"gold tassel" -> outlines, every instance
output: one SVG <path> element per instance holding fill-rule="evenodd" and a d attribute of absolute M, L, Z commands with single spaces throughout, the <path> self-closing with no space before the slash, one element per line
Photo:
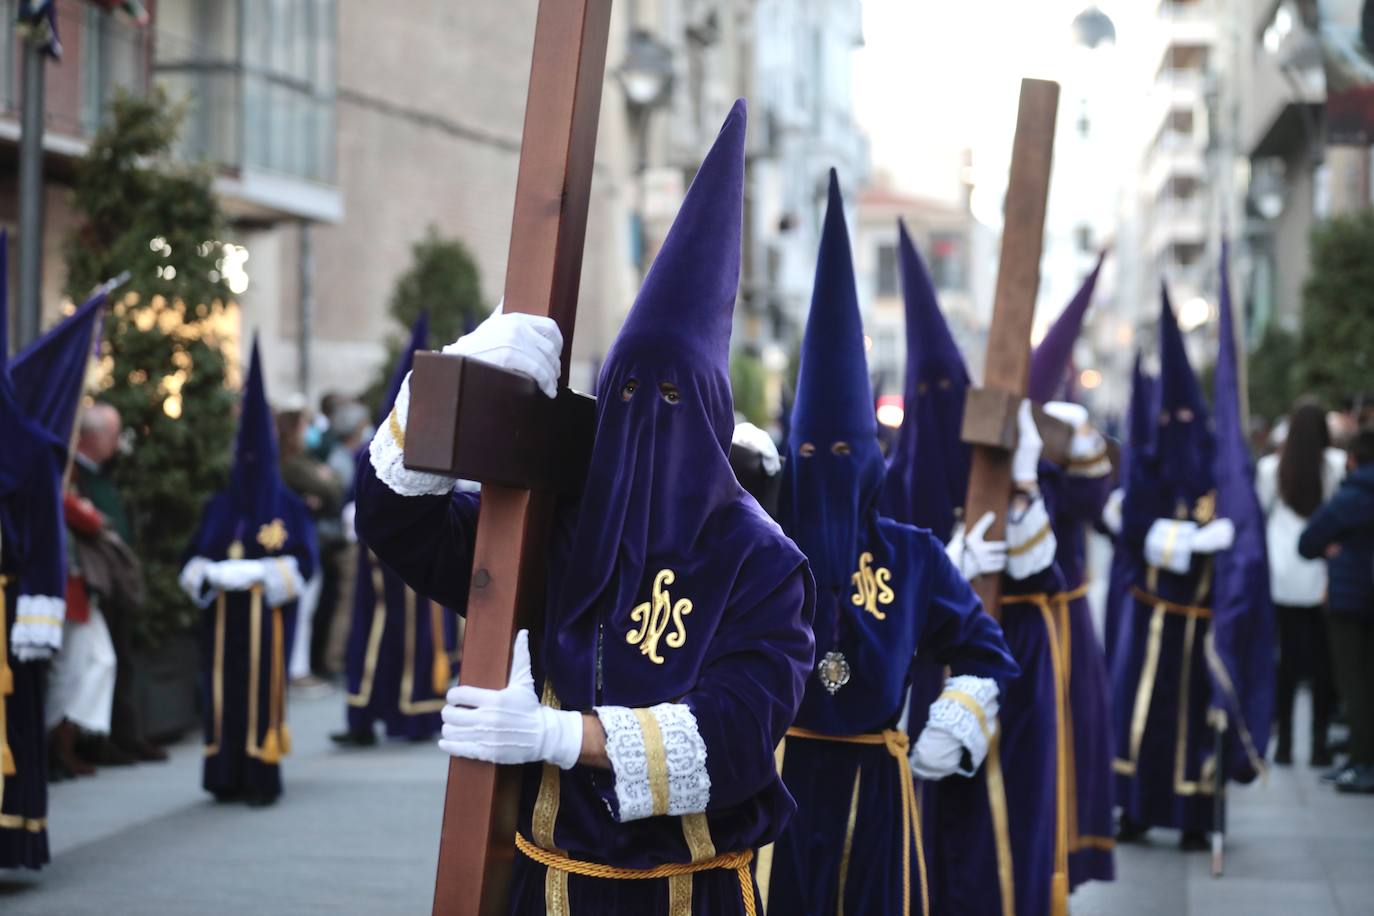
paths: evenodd
<path fill-rule="evenodd" d="M 6 743 L 0 746 L 0 773 L 7 777 L 16 775 L 17 771 L 16 764 L 11 749 Z"/>
<path fill-rule="evenodd" d="M 263 763 L 276 764 L 280 762 L 281 756 L 281 750 L 276 729 L 268 729 L 260 749 L 260 758 Z"/>
<path fill-rule="evenodd" d="M 287 726 L 284 722 L 279 726 L 280 744 L 280 749 L 283 756 L 291 753 L 291 735 Z"/>
<path fill-rule="evenodd" d="M 438 605 L 430 602 L 431 614 L 431 630 L 433 646 L 432 685 L 434 693 L 441 698 L 445 697 L 452 679 L 451 663 L 446 651 L 442 615 L 445 611 Z"/>
<path fill-rule="evenodd" d="M 0 658 L 0 696 L 8 696 L 14 692 L 13 673 L 4 660 Z M 4 646 L 0 646 L 0 650 L 3 650 Z"/>

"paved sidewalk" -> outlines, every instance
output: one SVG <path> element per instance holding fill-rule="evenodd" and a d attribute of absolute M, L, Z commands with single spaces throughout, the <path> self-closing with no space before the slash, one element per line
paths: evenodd
<path fill-rule="evenodd" d="M 0 872 L 0 911 L 9 916 L 240 914 L 428 914 L 445 778 L 444 758 L 429 744 L 385 744 L 368 751 L 335 750 L 326 735 L 342 723 L 342 696 L 336 692 L 324 697 L 292 697 L 291 720 L 295 750 L 285 764 L 286 794 L 277 806 L 263 811 L 213 803 L 199 788 L 200 742 L 191 738 L 176 747 L 170 763 L 101 771 L 96 778 L 54 785 L 50 802 L 54 864 L 39 874 Z M 1272 772 L 1267 783 L 1233 791 L 1231 841 L 1225 878 L 1210 878 L 1207 854 L 1181 854 L 1173 832 L 1157 831 L 1149 843 L 1120 849 L 1118 883 L 1083 887 L 1070 901 L 1073 916 L 1325 916 L 1374 914 L 1374 797 L 1343 797 L 1318 785 L 1313 770 L 1301 764 Z"/>

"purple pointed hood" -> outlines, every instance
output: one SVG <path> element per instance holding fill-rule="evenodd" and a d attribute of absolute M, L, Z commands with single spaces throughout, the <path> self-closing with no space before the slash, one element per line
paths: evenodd
<path fill-rule="evenodd" d="M 812 301 L 805 333 L 789 433 L 779 516 L 784 530 L 804 551 L 820 587 L 842 587 L 849 583 L 860 537 L 874 511 L 884 475 L 884 462 L 876 437 L 877 429 L 844 206 L 835 170 L 830 170 L 829 197 L 820 244 Z"/>
<path fill-rule="evenodd" d="M 91 358 L 97 350 L 101 338 L 108 293 L 103 288 L 72 313 L 27 346 L 12 361 L 10 368 L 16 398 L 28 416 L 44 433 L 52 446 L 65 458 L 72 436 Z"/>
<path fill-rule="evenodd" d="M 6 496 L 22 485 L 36 455 L 40 453 L 47 439 L 26 415 L 16 396 L 10 376 L 8 353 L 8 330 L 7 233 L 0 228 L 0 436 L 5 444 L 0 450 L 0 496 Z"/>
<path fill-rule="evenodd" d="M 961 436 L 964 402 L 971 381 L 966 365 L 939 307 L 931 278 L 905 227 L 899 222 L 901 276 L 906 315 L 907 360 L 904 393 L 904 418 L 889 464 L 882 504 L 882 515 L 929 529 L 944 541 L 948 539 L 960 514 L 967 489 L 970 453 Z"/>
<path fill-rule="evenodd" d="M 599 600 L 617 608 L 630 606 L 652 558 L 689 556 L 712 514 L 743 496 L 727 459 L 734 426 L 728 357 L 734 305 L 739 279 L 744 174 L 745 104 L 736 102 L 699 169 L 599 374 L 596 431 L 589 473 L 583 490 L 567 569 L 557 587 L 560 623 L 570 627 Z"/>
<path fill-rule="evenodd" d="M 1067 378 L 1070 373 L 1074 346 L 1080 334 L 1083 322 L 1091 301 L 1106 254 L 1104 250 L 1093 269 L 1084 280 L 1080 288 L 1050 328 L 1032 354 L 1029 372 L 1028 397 L 1035 401 L 1046 402 L 1062 397 L 1070 384 Z"/>

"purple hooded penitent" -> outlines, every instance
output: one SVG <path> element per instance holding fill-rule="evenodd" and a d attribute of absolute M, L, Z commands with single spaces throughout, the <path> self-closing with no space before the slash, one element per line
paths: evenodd
<path fill-rule="evenodd" d="M 880 516 L 876 504 L 886 470 L 879 446 L 851 253 L 838 179 L 833 169 L 790 427 L 779 514 L 784 529 L 807 554 L 818 584 L 814 627 L 819 667 L 808 681 L 803 703 L 784 755 L 783 777 L 799 806 L 788 831 L 775 845 L 769 911 L 787 913 L 853 912 L 895 913 L 920 911 L 921 866 L 913 830 L 918 817 L 903 807 L 911 776 L 905 753 L 894 754 L 888 737 L 867 745 L 826 741 L 813 735 L 895 737 L 918 652 L 931 668 L 1002 680 L 1017 670 L 996 628 L 933 534 Z M 855 825 L 849 844 L 833 825 L 847 821 Z"/>
<path fill-rule="evenodd" d="M 969 372 L 940 309 L 931 278 L 905 226 L 899 221 L 899 258 L 906 317 L 907 356 L 904 392 L 904 418 L 889 465 L 882 501 L 883 513 L 894 519 L 930 529 L 941 541 L 948 541 L 961 514 L 967 491 L 971 449 L 960 437 L 965 399 L 970 383 Z"/>
<path fill-rule="evenodd" d="M 1141 449 L 1132 444 L 1123 508 L 1123 529 L 1119 549 L 1129 550 L 1137 560 L 1132 592 L 1116 629 L 1117 644 L 1111 662 L 1118 802 L 1129 824 L 1205 831 L 1212 828 L 1213 740 L 1209 709 L 1213 707 L 1209 658 L 1214 652 L 1210 609 L 1218 555 L 1192 553 L 1186 571 L 1171 572 L 1146 549 L 1149 532 L 1158 524 L 1170 545 L 1178 535 L 1178 523 L 1204 525 L 1218 517 L 1215 439 L 1202 390 L 1188 362 L 1184 341 L 1165 292 L 1162 296 L 1159 330 L 1161 372 L 1155 387 L 1149 443 Z M 1132 437 L 1143 430 L 1133 417 Z M 1237 472 L 1248 488 L 1250 479 Z"/>
<path fill-rule="evenodd" d="M 1270 590 L 1254 585 L 1269 581 L 1264 520 L 1254 485 L 1254 465 L 1246 442 L 1240 397 L 1235 330 L 1228 274 L 1229 242 L 1223 241 L 1220 269 L 1220 347 L 1214 375 L 1216 515 L 1231 520 L 1235 529 L 1234 545 L 1214 558 L 1211 647 L 1208 658 L 1213 684 L 1212 707 L 1226 710 L 1228 716 L 1227 777 L 1246 783 L 1258 776 L 1266 752 L 1274 702 L 1274 615 Z"/>
<path fill-rule="evenodd" d="M 0 736 L 0 757 L 10 774 L 4 776 L 0 820 L 14 826 L 0 828 L 0 869 L 21 868 L 40 869 L 49 859 L 47 830 L 47 733 L 43 710 L 49 664 L 43 661 L 21 661 L 16 652 L 16 624 L 20 616 L 39 615 L 61 618 L 66 584 L 66 556 L 61 494 L 63 463 L 46 430 L 27 415 L 11 381 L 8 355 L 7 236 L 0 229 L 0 444 L 0 574 L 0 613 L 4 614 L 5 643 L 0 643 L 0 665 L 8 674 L 8 690 L 0 690 L 0 702 L 6 705 L 6 729 Z"/>
<path fill-rule="evenodd" d="M 1062 398 L 1071 387 L 1070 374 L 1074 346 L 1080 334 L 1106 255 L 1105 250 L 1076 293 L 1031 354 L 1027 395 L 1033 401 L 1044 402 Z"/>
<path fill-rule="evenodd" d="M 346 714 L 348 729 L 354 735 L 372 734 L 377 720 L 383 723 L 388 737 L 418 740 L 436 735 L 441 727 L 440 712 L 453 671 L 448 657 L 456 642 L 456 614 L 412 593 L 397 574 L 373 555 L 366 545 L 358 544 L 351 627 L 345 652 Z M 410 337 L 391 376 L 375 424 L 384 423 L 412 366 L 415 352 L 428 349 L 428 316 L 423 311 L 412 327 Z"/>
<path fill-rule="evenodd" d="M 16 396 L 26 413 L 46 434 L 52 445 L 65 457 L 69 445 L 91 358 L 99 346 L 108 294 L 102 289 L 77 308 L 75 312 L 47 331 L 17 354 L 10 367 Z"/>
<path fill-rule="evenodd" d="M 737 482 L 727 461 L 734 425 L 728 367 L 729 343 L 739 272 L 744 183 L 745 111 L 742 101 L 733 108 L 700 167 L 598 377 L 595 439 L 584 491 L 557 506 L 549 546 L 545 614 L 533 647 L 535 674 L 546 697 L 566 710 L 595 711 L 606 731 L 612 769 L 525 767 L 518 830 L 532 843 L 577 858 L 632 869 L 690 860 L 700 850 L 685 843 L 681 814 L 702 814 L 699 824 L 719 852 L 756 848 L 774 840 L 794 807 L 775 770 L 773 752 L 794 718 L 813 662 L 813 586 L 802 555 Z M 480 496 L 468 493 L 402 496 L 374 465 L 376 450 L 359 468 L 357 524 L 360 538 L 418 594 L 465 611 Z M 663 882 L 572 879 L 565 897 L 573 912 L 636 913 L 661 910 Z M 688 882 L 700 911 L 728 915 L 743 912 L 738 876 L 713 870 Z M 511 911 L 542 913 L 552 900 L 544 867 L 516 856 Z M 650 777 L 667 785 L 670 816 L 654 816 L 658 801 L 647 795 Z M 662 758 L 643 750 L 652 738 L 679 749 Z M 385 423 L 374 448 L 395 447 Z"/>

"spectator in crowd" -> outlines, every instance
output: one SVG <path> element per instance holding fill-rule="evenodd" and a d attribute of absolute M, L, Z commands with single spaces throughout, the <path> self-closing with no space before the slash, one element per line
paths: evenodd
<path fill-rule="evenodd" d="M 1276 609 L 1279 652 L 1277 675 L 1278 740 L 1273 761 L 1281 766 L 1292 764 L 1294 700 L 1299 682 L 1305 679 L 1311 683 L 1312 703 L 1311 765 L 1329 767 L 1332 761 L 1326 737 L 1336 698 L 1323 607 L 1327 592 L 1327 568 L 1322 559 L 1307 560 L 1298 553 L 1298 541 L 1309 518 L 1332 497 L 1345 474 L 1345 454 L 1331 447 L 1325 411 L 1315 402 L 1301 401 L 1286 420 L 1284 439 L 1275 453 L 1261 458 L 1257 465 L 1256 484 L 1260 506 L 1265 515 L 1271 594 Z"/>
<path fill-rule="evenodd" d="M 316 460 L 305 448 L 305 435 L 309 421 L 303 410 L 279 411 L 276 418 L 282 480 L 307 506 L 315 522 L 319 547 L 320 584 L 318 600 L 312 610 L 302 602 L 295 635 L 296 647 L 292 654 L 295 660 L 308 651 L 308 673 L 293 663 L 291 673 L 298 681 L 318 685 L 328 681 L 331 676 L 325 661 L 329 625 L 339 601 L 340 587 L 340 554 L 345 546 L 340 518 L 344 493 L 341 484 L 329 466 Z"/>
<path fill-rule="evenodd" d="M 338 404 L 330 419 L 330 434 L 333 444 L 326 461 L 345 493 L 351 492 L 359 451 L 365 442 L 370 441 L 372 431 L 368 409 L 356 400 L 348 400 Z"/>
<path fill-rule="evenodd" d="M 1356 434 L 1349 445 L 1347 464 L 1348 474 L 1331 500 L 1312 515 L 1297 544 L 1301 555 L 1308 558 L 1327 557 L 1329 582 L 1327 622 L 1332 663 L 1350 727 L 1350 756 L 1345 766 L 1326 774 L 1341 792 L 1374 794 L 1374 663 L 1374 544 L 1374 430 L 1366 429 Z"/>

